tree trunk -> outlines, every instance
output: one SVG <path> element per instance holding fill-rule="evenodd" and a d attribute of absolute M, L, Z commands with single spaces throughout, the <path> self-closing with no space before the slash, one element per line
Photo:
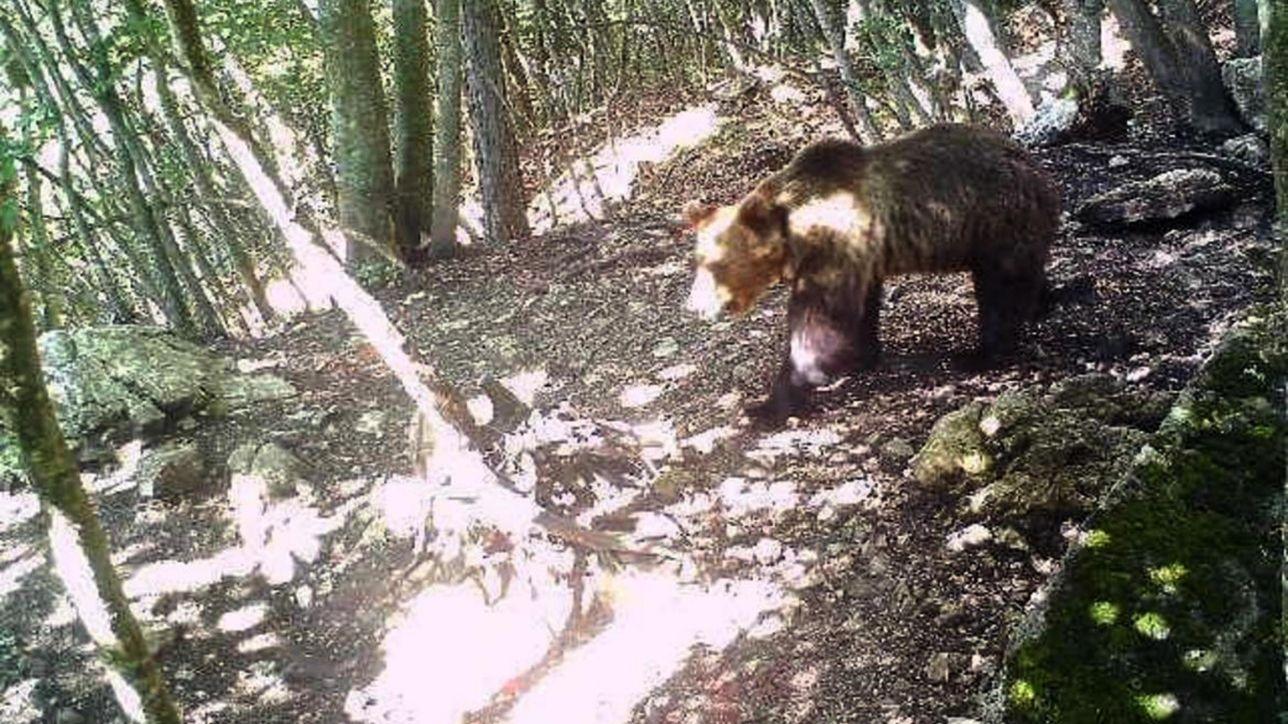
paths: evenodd
<path fill-rule="evenodd" d="M 1264 85 L 1267 97 L 1269 137 L 1277 201 L 1277 226 L 1281 248 L 1281 255 L 1285 265 L 1280 271 L 1288 274 L 1288 0 L 1262 0 L 1263 4 L 1261 19 Z M 1288 278 L 1280 278 L 1281 289 L 1288 294 Z M 1288 296 L 1283 301 L 1288 304 Z"/>
<path fill-rule="evenodd" d="M 1101 17 L 1104 11 L 1104 0 L 1062 0 L 1066 23 L 1061 33 L 1065 42 L 1062 54 L 1066 60 L 1066 67 L 1069 74 L 1069 85 L 1080 92 L 1088 88 L 1094 73 L 1102 61 L 1101 32 Z"/>
<path fill-rule="evenodd" d="M 970 47 L 977 55 L 998 96 L 1005 108 L 1015 128 L 1021 128 L 1033 115 L 1035 110 L 1032 99 L 1015 70 L 993 29 L 995 24 L 982 0 L 949 0 L 961 31 Z"/>
<path fill-rule="evenodd" d="M 455 254 L 460 188 L 461 140 L 461 77 L 460 0 L 437 0 L 435 38 L 437 65 L 437 120 L 435 141 L 437 154 L 435 158 L 430 256 L 434 258 L 446 258 Z"/>
<path fill-rule="evenodd" d="M 1236 132 L 1243 128 L 1226 93 L 1212 47 L 1192 0 L 1159 0 L 1159 16 L 1154 16 L 1145 0 L 1107 0 L 1118 21 L 1157 86 L 1193 127 L 1201 132 L 1224 134 Z"/>
<path fill-rule="evenodd" d="M 833 14 L 827 0 L 809 0 L 813 13 L 832 52 L 861 132 L 859 140 L 864 143 L 878 142 L 883 139 L 883 135 L 868 112 L 865 99 L 848 52 L 845 47 L 844 27 Z"/>
<path fill-rule="evenodd" d="M 395 154 L 394 171 L 396 192 L 395 235 L 400 257 L 405 261 L 412 261 L 419 253 L 422 231 L 428 231 L 432 214 L 433 164 L 433 141 L 427 13 L 424 0 L 391 0 L 394 29 Z"/>
<path fill-rule="evenodd" d="M 1257 55 L 1261 52 L 1258 0 L 1233 0 L 1233 17 L 1236 40 L 1235 57 L 1249 57 Z"/>
<path fill-rule="evenodd" d="M 34 487 L 49 517 L 51 549 L 55 568 L 63 580 L 83 625 L 118 678 L 113 682 L 118 701 L 130 720 L 169 724 L 181 722 L 180 716 L 168 693 L 159 668 L 146 645 L 141 628 L 134 617 L 110 558 L 110 546 L 81 480 L 75 460 L 66 445 L 43 380 L 29 303 L 14 261 L 9 209 L 17 204 L 10 194 L 15 171 L 12 158 L 0 158 L 0 378 L 7 381 L 0 389 L 0 408 L 10 429 L 15 432 Z"/>
<path fill-rule="evenodd" d="M 165 0 L 168 19 L 197 96 L 208 111 L 238 170 L 284 238 L 297 264 L 310 274 L 331 284 L 330 292 L 337 305 L 371 345 L 417 407 L 419 424 L 433 436 L 433 450 L 425 465 L 427 482 L 473 499 L 486 515 L 486 521 L 518 540 L 531 533 L 535 526 L 578 544 L 601 550 L 625 550 L 612 536 L 583 529 L 574 521 L 546 512 L 528 498 L 503 485 L 500 476 L 489 467 L 470 439 L 454 421 L 453 413 L 455 396 L 449 387 L 431 378 L 433 372 L 416 363 L 404 347 L 404 340 L 375 299 L 354 282 L 327 252 L 321 237 L 328 232 L 307 226 L 291 212 L 292 201 L 288 190 L 265 163 L 268 155 L 246 125 L 226 106 L 213 80 L 191 0 Z M 431 374 L 429 385 L 420 375 Z"/>
<path fill-rule="evenodd" d="M 87 91 L 93 94 L 112 130 L 119 183 L 128 201 L 136 234 L 150 249 L 156 274 L 156 287 L 160 291 L 167 320 L 182 335 L 189 338 L 198 337 L 197 330 L 183 295 L 177 271 L 172 260 L 175 256 L 167 245 L 167 239 L 154 210 L 148 202 L 140 185 L 140 168 L 129 147 L 131 131 L 125 119 L 125 108 L 113 84 L 106 46 L 100 43 L 94 45 L 94 61 L 97 73 L 91 73 L 76 57 L 74 48 L 67 34 L 56 4 L 48 4 L 48 14 L 65 58 Z"/>
<path fill-rule="evenodd" d="M 500 58 L 494 0 L 463 1 L 461 16 L 468 84 L 470 119 L 472 125 L 481 201 L 485 217 L 485 233 L 492 242 L 500 244 L 527 237 L 529 233 L 522 178 L 518 164 L 517 149 L 507 105 Z"/>
<path fill-rule="evenodd" d="M 170 84 L 168 63 L 155 38 L 151 33 L 143 0 L 126 0 L 127 9 L 139 32 L 143 34 L 143 41 L 153 68 L 155 87 L 160 103 L 163 117 L 172 137 L 176 140 L 193 179 L 194 186 L 203 197 L 211 200 L 219 195 L 208 165 L 183 122 L 178 101 Z M 267 321 L 275 316 L 253 262 L 237 234 L 230 215 L 220 206 L 210 208 L 213 223 L 220 229 L 220 235 L 229 252 L 238 275 L 252 303 L 262 319 Z"/>
<path fill-rule="evenodd" d="M 331 95 L 335 161 L 338 171 L 338 207 L 340 224 L 350 243 L 345 257 L 350 263 L 378 258 L 380 249 L 392 250 L 391 226 L 394 192 L 386 108 L 369 0 L 322 0 L 320 4 L 320 25 L 328 89 Z"/>

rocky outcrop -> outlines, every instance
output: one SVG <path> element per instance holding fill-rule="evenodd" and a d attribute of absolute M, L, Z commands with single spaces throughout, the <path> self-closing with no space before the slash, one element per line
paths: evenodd
<path fill-rule="evenodd" d="M 296 392 L 287 381 L 268 375 L 240 375 L 224 358 L 157 327 L 114 325 L 45 333 L 38 341 L 46 382 L 64 432 L 70 443 L 78 448 L 101 440 L 112 444 L 133 437 L 151 438 L 190 415 L 225 415 L 257 403 L 294 397 Z M 0 428 L 0 482 L 14 482 L 18 477 L 16 442 Z"/>
<path fill-rule="evenodd" d="M 1105 226 L 1127 226 L 1172 221 L 1193 213 L 1223 208 L 1236 201 L 1236 191 L 1219 172 L 1209 168 L 1174 169 L 1143 181 L 1130 182 L 1089 199 L 1077 210 L 1077 217 L 1084 222 Z"/>
<path fill-rule="evenodd" d="M 1167 394 L 1134 388 L 1108 375 L 1087 375 L 1060 382 L 1045 390 L 1027 390 L 1004 393 L 992 404 L 973 403 L 940 419 L 913 463 L 914 477 L 925 486 L 963 493 L 972 512 L 996 518 L 1021 520 L 1036 513 L 1066 515 L 1091 510 L 1103 495 L 1106 482 L 1117 478 L 1165 414 L 1171 398 Z"/>
<path fill-rule="evenodd" d="M 999 722 L 1093 721 L 1274 721 L 1288 704 L 1283 678 L 1281 578 L 1285 453 L 1288 431 L 1284 394 L 1288 373 L 1288 343 L 1283 336 L 1283 311 L 1252 319 L 1231 331 L 1167 416 L 1156 438 L 1115 483 L 1114 493 L 1095 515 L 1017 633 L 1001 680 L 990 696 L 986 719 Z"/>

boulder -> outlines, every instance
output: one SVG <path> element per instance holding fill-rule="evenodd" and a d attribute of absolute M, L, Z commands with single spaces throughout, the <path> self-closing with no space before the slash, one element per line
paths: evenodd
<path fill-rule="evenodd" d="M 1259 168 L 1268 168 L 1270 164 L 1270 152 L 1267 144 L 1258 134 L 1251 133 L 1229 139 L 1222 144 L 1220 148 L 1223 154 Z"/>
<path fill-rule="evenodd" d="M 1261 55 L 1247 58 L 1234 58 L 1225 62 L 1222 67 L 1222 76 L 1226 87 L 1242 120 L 1253 128 L 1262 133 L 1266 133 L 1268 129 L 1267 105 L 1263 84 Z"/>
<path fill-rule="evenodd" d="M 305 478 L 305 465 L 294 454 L 274 442 L 254 442 L 239 445 L 228 458 L 228 470 L 235 480 L 240 476 L 262 481 L 269 495 L 274 498 L 284 498 L 293 496 L 296 492 L 298 483 Z"/>
<path fill-rule="evenodd" d="M 1106 226 L 1126 226 L 1170 221 L 1193 213 L 1221 208 L 1235 202 L 1236 192 L 1218 171 L 1208 168 L 1173 169 L 1143 181 L 1131 182 L 1088 199 L 1077 212 L 1078 218 L 1085 222 Z"/>
<path fill-rule="evenodd" d="M 260 402 L 291 397 L 296 391 L 285 381 L 265 375 L 239 375 L 224 359 L 161 328 L 132 325 L 113 325 L 65 331 L 51 331 L 41 336 L 39 344 L 46 381 L 66 436 L 74 443 L 99 434 L 116 442 L 136 435 L 153 436 L 172 423 L 194 413 L 223 414 Z"/>
<path fill-rule="evenodd" d="M 1029 147 L 1042 147 L 1077 141 L 1107 141 L 1124 139 L 1127 135 L 1131 111 L 1112 75 L 1105 73 L 1097 76 L 1080 92 L 1046 100 L 1036 110 L 1034 115 L 1015 135 L 1018 141 Z"/>
<path fill-rule="evenodd" d="M 210 480 L 203 457 L 195 444 L 169 442 L 145 453 L 139 460 L 137 469 L 133 477 L 142 496 L 172 499 L 199 493 Z"/>
<path fill-rule="evenodd" d="M 1065 514 L 1092 509 L 1103 493 L 1105 482 L 1115 480 L 1166 414 L 1171 396 L 1129 386 L 1108 375 L 1085 375 L 1046 388 L 1003 393 L 990 406 L 975 402 L 940 419 L 913 463 L 914 477 L 925 486 L 971 494 L 968 501 L 975 512 L 1007 518 L 1021 518 L 1036 513 Z"/>

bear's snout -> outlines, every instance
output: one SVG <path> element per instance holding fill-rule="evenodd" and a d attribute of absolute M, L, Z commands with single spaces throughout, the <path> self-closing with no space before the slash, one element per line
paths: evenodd
<path fill-rule="evenodd" d="M 713 321 L 719 317 L 725 305 L 715 278 L 711 271 L 706 269 L 698 269 L 685 305 L 686 309 L 709 321 Z"/>

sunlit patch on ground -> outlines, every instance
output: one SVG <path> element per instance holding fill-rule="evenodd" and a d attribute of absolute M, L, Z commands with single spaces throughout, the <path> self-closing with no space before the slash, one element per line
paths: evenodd
<path fill-rule="evenodd" d="M 603 217 L 608 203 L 629 199 L 635 187 L 641 163 L 662 163 L 681 150 L 699 145 L 714 136 L 721 122 L 712 103 L 680 112 L 635 135 L 609 141 L 590 157 L 573 161 L 572 168 L 562 173 L 547 192 L 536 194 L 529 210 L 530 223 L 535 234 L 545 233 L 557 225 Z"/>
<path fill-rule="evenodd" d="M 350 693 L 345 712 L 358 721 L 452 721 L 518 695 L 506 719 L 513 722 L 625 722 L 636 704 L 682 666 L 696 645 L 718 650 L 755 625 L 762 615 L 785 604 L 790 595 L 767 582 L 726 580 L 709 585 L 687 584 L 660 570 L 592 578 L 599 586 L 598 599 L 608 607 L 607 623 L 584 642 L 559 655 L 552 650 L 572 609 L 574 597 L 564 581 L 549 577 L 540 587 L 517 586 L 490 607 L 473 584 L 430 588 L 412 601 L 384 641 L 385 669 L 370 686 Z"/>

